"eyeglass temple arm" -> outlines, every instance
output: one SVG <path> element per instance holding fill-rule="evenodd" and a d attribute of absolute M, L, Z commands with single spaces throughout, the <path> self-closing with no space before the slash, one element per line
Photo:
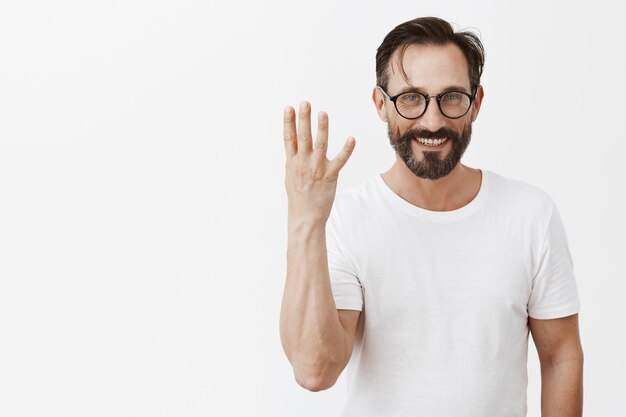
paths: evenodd
<path fill-rule="evenodd" d="M 387 98 L 391 99 L 391 96 L 384 90 L 382 86 L 379 85 L 375 86 L 381 90 L 381 91 Z"/>

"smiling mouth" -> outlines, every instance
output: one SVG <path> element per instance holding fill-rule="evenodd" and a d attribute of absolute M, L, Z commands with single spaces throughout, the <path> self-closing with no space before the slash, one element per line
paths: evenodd
<path fill-rule="evenodd" d="M 426 146 L 430 146 L 435 147 L 439 146 L 447 142 L 448 138 L 438 139 L 432 139 L 416 138 L 415 140 L 422 144 Z"/>

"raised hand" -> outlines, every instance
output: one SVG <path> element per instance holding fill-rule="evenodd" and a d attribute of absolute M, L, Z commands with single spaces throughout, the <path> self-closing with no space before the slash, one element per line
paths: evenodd
<path fill-rule="evenodd" d="M 302 222 L 325 223 L 329 216 L 335 196 L 339 171 L 343 168 L 352 153 L 356 143 L 352 136 L 347 139 L 341 152 L 332 160 L 327 159 L 326 154 L 328 139 L 328 115 L 322 111 L 318 115 L 318 125 L 314 143 L 311 131 L 311 105 L 306 101 L 301 103 L 298 115 L 298 125 L 296 130 L 295 112 L 291 105 L 284 110 L 284 141 L 286 156 L 286 172 L 285 185 L 288 196 L 288 202 L 289 222 Z"/>

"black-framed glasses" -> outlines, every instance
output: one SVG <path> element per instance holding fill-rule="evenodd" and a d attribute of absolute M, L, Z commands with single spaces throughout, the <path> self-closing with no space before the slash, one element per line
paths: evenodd
<path fill-rule="evenodd" d="M 431 98 L 435 98 L 442 114 L 446 117 L 452 119 L 457 119 L 464 116 L 469 110 L 475 98 L 477 86 L 472 87 L 472 95 L 462 91 L 449 91 L 435 95 L 427 96 L 418 92 L 405 92 L 391 97 L 381 86 L 377 86 L 389 100 L 393 102 L 398 114 L 406 119 L 412 120 L 421 117 L 426 111 L 430 102 Z"/>

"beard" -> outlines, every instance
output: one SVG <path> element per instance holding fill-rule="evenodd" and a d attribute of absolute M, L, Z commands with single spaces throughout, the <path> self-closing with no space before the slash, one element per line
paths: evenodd
<path fill-rule="evenodd" d="M 398 127 L 394 133 L 390 123 L 388 125 L 388 134 L 390 142 L 396 153 L 405 163 L 406 165 L 417 177 L 434 180 L 446 176 L 454 169 L 461 159 L 470 142 L 472 129 L 469 122 L 460 134 L 449 128 L 444 127 L 434 132 L 428 130 L 417 128 L 408 130 L 401 134 Z M 451 142 L 451 148 L 448 154 L 444 159 L 440 159 L 440 155 L 443 151 L 423 151 L 423 160 L 417 160 L 411 145 L 418 137 L 431 139 L 446 138 Z"/>

